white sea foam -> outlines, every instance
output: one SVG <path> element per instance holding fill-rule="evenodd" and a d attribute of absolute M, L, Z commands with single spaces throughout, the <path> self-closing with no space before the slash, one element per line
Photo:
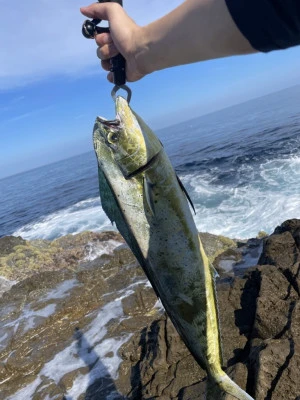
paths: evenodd
<path fill-rule="evenodd" d="M 166 310 L 165 309 L 160 299 L 158 299 L 155 304 L 154 306 L 155 307 L 153 308 L 158 310 L 158 312 L 162 313 Z"/>
<path fill-rule="evenodd" d="M 277 225 L 290 218 L 300 218 L 299 196 L 300 190 L 300 156 L 293 156 L 289 158 L 267 160 L 260 165 L 248 164 L 240 165 L 237 171 L 231 171 L 237 178 L 233 185 L 222 183 L 222 179 L 216 183 L 214 169 L 209 173 L 195 172 L 181 178 L 188 189 L 197 211 L 195 219 L 198 230 L 238 238 L 247 238 L 254 237 L 261 230 L 271 233 Z M 14 232 L 14 236 L 21 236 L 26 239 L 33 239 L 37 238 L 52 239 L 70 233 L 78 233 L 85 230 L 98 231 L 115 230 L 99 204 L 98 199 L 94 198 L 77 203 L 65 209 L 49 215 L 41 220 L 27 225 Z M 102 248 L 92 250 L 87 256 L 93 259 L 105 252 L 111 252 L 112 248 L 117 243 L 109 242 Z"/>
<path fill-rule="evenodd" d="M 17 283 L 17 281 L 8 280 L 8 279 L 2 276 L 0 276 L 0 297 L 1 297 L 3 293 L 9 290 L 13 285 Z"/>
<path fill-rule="evenodd" d="M 16 236 L 20 236 L 25 239 L 29 240 L 36 239 L 52 239 L 69 234 L 74 234 L 82 232 L 86 230 L 95 231 L 100 231 L 115 230 L 115 229 L 105 214 L 97 199 L 87 199 L 89 200 L 82 201 L 70 207 L 56 212 L 44 217 L 37 221 L 28 224 L 15 231 L 12 235 Z"/>
<path fill-rule="evenodd" d="M 104 254 L 112 254 L 115 249 L 120 246 L 123 246 L 124 244 L 118 241 L 111 239 L 103 242 L 89 243 L 88 242 L 86 249 L 86 254 L 85 261 L 92 261 L 101 256 Z"/>
<path fill-rule="evenodd" d="M 8 335 L 7 331 L 5 334 L 0 337 L 0 349 L 1 347 L 5 348 L 5 345 L 2 344 L 3 342 L 7 343 Z"/>
<path fill-rule="evenodd" d="M 286 159 L 267 161 L 259 166 L 255 171 L 253 167 L 247 167 L 256 175 L 254 180 L 242 184 L 237 181 L 234 187 L 214 183 L 211 175 L 198 173 L 185 176 L 184 180 L 190 184 L 193 189 L 191 195 L 196 207 L 195 221 L 199 231 L 204 231 L 216 234 L 220 234 L 235 238 L 246 238 L 255 237 L 260 230 L 271 234 L 275 227 L 285 220 L 292 218 L 300 218 L 300 165 L 299 156 Z"/>
<path fill-rule="evenodd" d="M 124 290 L 120 297 L 108 303 L 96 314 L 94 319 L 85 332 L 76 331 L 74 335 L 74 341 L 62 351 L 55 355 L 52 360 L 45 364 L 34 381 L 11 396 L 6 400 L 17 400 L 30 399 L 33 395 L 42 381 L 42 377 L 48 378 L 54 381 L 58 384 L 62 377 L 69 372 L 77 370 L 80 368 L 95 364 L 88 374 L 83 374 L 79 373 L 66 395 L 67 400 L 76 400 L 81 394 L 86 392 L 87 388 L 91 385 L 98 379 L 106 376 L 116 380 L 118 368 L 122 359 L 118 354 L 119 347 L 130 339 L 130 334 L 112 338 L 105 338 L 107 331 L 107 324 L 114 319 L 121 321 L 124 317 L 122 305 L 122 298 L 128 296 L 132 291 Z"/>
<path fill-rule="evenodd" d="M 8 323 L 2 325 L 2 329 L 12 328 L 15 334 L 18 329 L 22 329 L 23 333 L 24 333 L 38 325 L 37 321 L 41 321 L 43 319 L 47 318 L 55 312 L 56 304 L 50 304 L 38 310 L 33 310 L 29 305 L 24 307 L 19 317 L 12 321 Z"/>
<path fill-rule="evenodd" d="M 17 310 L 13 306 L 9 308 L 7 307 L 2 310 L 0 314 L 0 318 L 2 321 L 0 327 L 0 347 L 5 347 L 11 338 L 12 333 L 15 334 L 18 330 L 25 333 L 31 329 L 35 328 L 43 322 L 47 318 L 55 312 L 56 308 L 56 300 L 68 296 L 68 292 L 75 286 L 79 285 L 78 281 L 74 279 L 71 279 L 58 284 L 55 288 L 48 291 L 34 306 L 27 304 L 16 317 L 5 323 L 6 316 Z M 43 306 L 47 300 L 52 303 Z"/>
<path fill-rule="evenodd" d="M 75 279 L 71 279 L 62 282 L 57 286 L 53 289 L 47 292 L 47 294 L 43 297 L 40 299 L 44 302 L 48 300 L 51 300 L 63 298 L 67 297 L 69 291 L 74 287 L 79 285 L 79 282 Z"/>

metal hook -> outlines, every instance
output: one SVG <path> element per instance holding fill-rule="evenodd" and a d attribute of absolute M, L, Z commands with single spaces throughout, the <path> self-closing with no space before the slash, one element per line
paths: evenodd
<path fill-rule="evenodd" d="M 127 99 L 126 99 L 128 103 L 130 102 L 132 93 L 130 88 L 126 85 L 125 84 L 123 85 L 119 85 L 121 86 L 115 85 L 113 88 L 111 92 L 111 95 L 114 101 L 116 101 L 117 96 L 116 94 L 119 89 L 122 89 L 126 91 L 127 93 Z"/>

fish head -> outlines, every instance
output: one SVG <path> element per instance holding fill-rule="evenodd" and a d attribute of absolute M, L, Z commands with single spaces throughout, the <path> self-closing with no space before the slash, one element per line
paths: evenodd
<path fill-rule="evenodd" d="M 162 145 L 158 138 L 146 124 L 131 108 L 126 100 L 119 95 L 116 99 L 116 119 L 110 121 L 101 117 L 97 117 L 94 132 L 94 144 L 95 142 L 95 132 L 97 132 L 98 142 L 98 146 L 100 141 L 101 146 L 106 146 L 110 153 L 122 172 L 125 178 L 129 179 L 148 165 L 155 156 L 160 152 Z"/>

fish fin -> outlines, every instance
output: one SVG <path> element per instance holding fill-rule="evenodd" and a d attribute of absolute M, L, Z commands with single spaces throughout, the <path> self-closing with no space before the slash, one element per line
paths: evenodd
<path fill-rule="evenodd" d="M 115 202 L 114 195 L 106 178 L 102 170 L 98 166 L 98 177 L 99 181 L 100 197 L 101 205 L 105 213 L 111 222 L 112 226 L 116 222 L 119 216 L 120 212 L 117 207 L 114 207 Z"/>
<path fill-rule="evenodd" d="M 178 296 L 180 298 L 186 303 L 193 307 L 194 305 L 194 303 L 192 299 L 186 295 L 182 293 L 179 293 Z"/>
<path fill-rule="evenodd" d="M 189 195 L 182 182 L 176 173 L 177 180 L 182 190 L 187 198 L 187 199 L 189 202 L 196 216 L 196 213 L 194 205 Z"/>
<path fill-rule="evenodd" d="M 208 377 L 207 384 L 207 400 L 217 400 L 215 399 L 221 400 L 225 399 L 227 393 L 237 400 L 255 400 L 242 389 L 224 372 L 221 376 L 216 379 L 212 377 Z"/>
<path fill-rule="evenodd" d="M 131 249 L 134 253 L 139 262 L 142 263 L 143 259 L 140 249 L 136 240 L 129 227 L 121 210 L 117 199 L 104 173 L 101 168 L 98 168 L 98 174 L 100 194 L 101 205 L 108 218 L 110 219 L 111 223 L 115 225 L 128 244 Z"/>
<path fill-rule="evenodd" d="M 217 293 L 216 286 L 216 280 L 217 276 L 219 276 L 218 272 L 216 271 L 212 264 L 209 260 L 205 252 L 205 251 L 199 235 L 199 242 L 201 257 L 205 266 L 209 271 L 208 271 L 210 275 L 212 283 L 214 300 L 216 305 L 216 309 L 218 324 L 219 347 L 220 360 L 220 364 L 222 365 L 223 361 L 222 340 L 222 338 L 220 330 L 220 324 L 219 309 Z"/>
<path fill-rule="evenodd" d="M 220 277 L 219 273 L 218 272 L 215 268 L 212 263 L 210 263 L 210 267 L 212 274 L 212 275 L 214 279 L 215 280 Z"/>
<path fill-rule="evenodd" d="M 145 176 L 143 182 L 144 197 L 148 206 L 149 209 L 153 217 L 155 214 L 154 206 L 153 193 L 153 185 L 149 179 Z"/>
<path fill-rule="evenodd" d="M 120 208 L 118 204 L 118 199 L 116 198 L 107 178 L 101 168 L 98 167 L 98 172 L 100 195 L 101 205 L 104 211 L 112 223 L 115 222 L 116 227 L 124 238 L 127 243 L 145 272 L 158 298 L 160 298 L 159 294 L 156 288 L 157 286 L 157 282 L 153 280 L 149 274 L 147 273 L 147 269 L 145 265 L 145 260 L 141 250 L 136 239 L 130 229 Z"/>

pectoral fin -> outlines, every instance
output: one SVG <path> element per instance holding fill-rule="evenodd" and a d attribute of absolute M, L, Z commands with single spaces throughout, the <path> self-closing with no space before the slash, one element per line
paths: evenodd
<path fill-rule="evenodd" d="M 182 190 L 187 198 L 187 199 L 189 202 L 196 216 L 196 213 L 195 208 L 191 199 L 189 195 L 182 182 L 176 173 L 177 180 Z"/>
<path fill-rule="evenodd" d="M 154 206 L 153 186 L 153 185 L 150 180 L 146 177 L 144 177 L 143 184 L 144 194 L 144 198 L 153 217 L 155 215 Z"/>

